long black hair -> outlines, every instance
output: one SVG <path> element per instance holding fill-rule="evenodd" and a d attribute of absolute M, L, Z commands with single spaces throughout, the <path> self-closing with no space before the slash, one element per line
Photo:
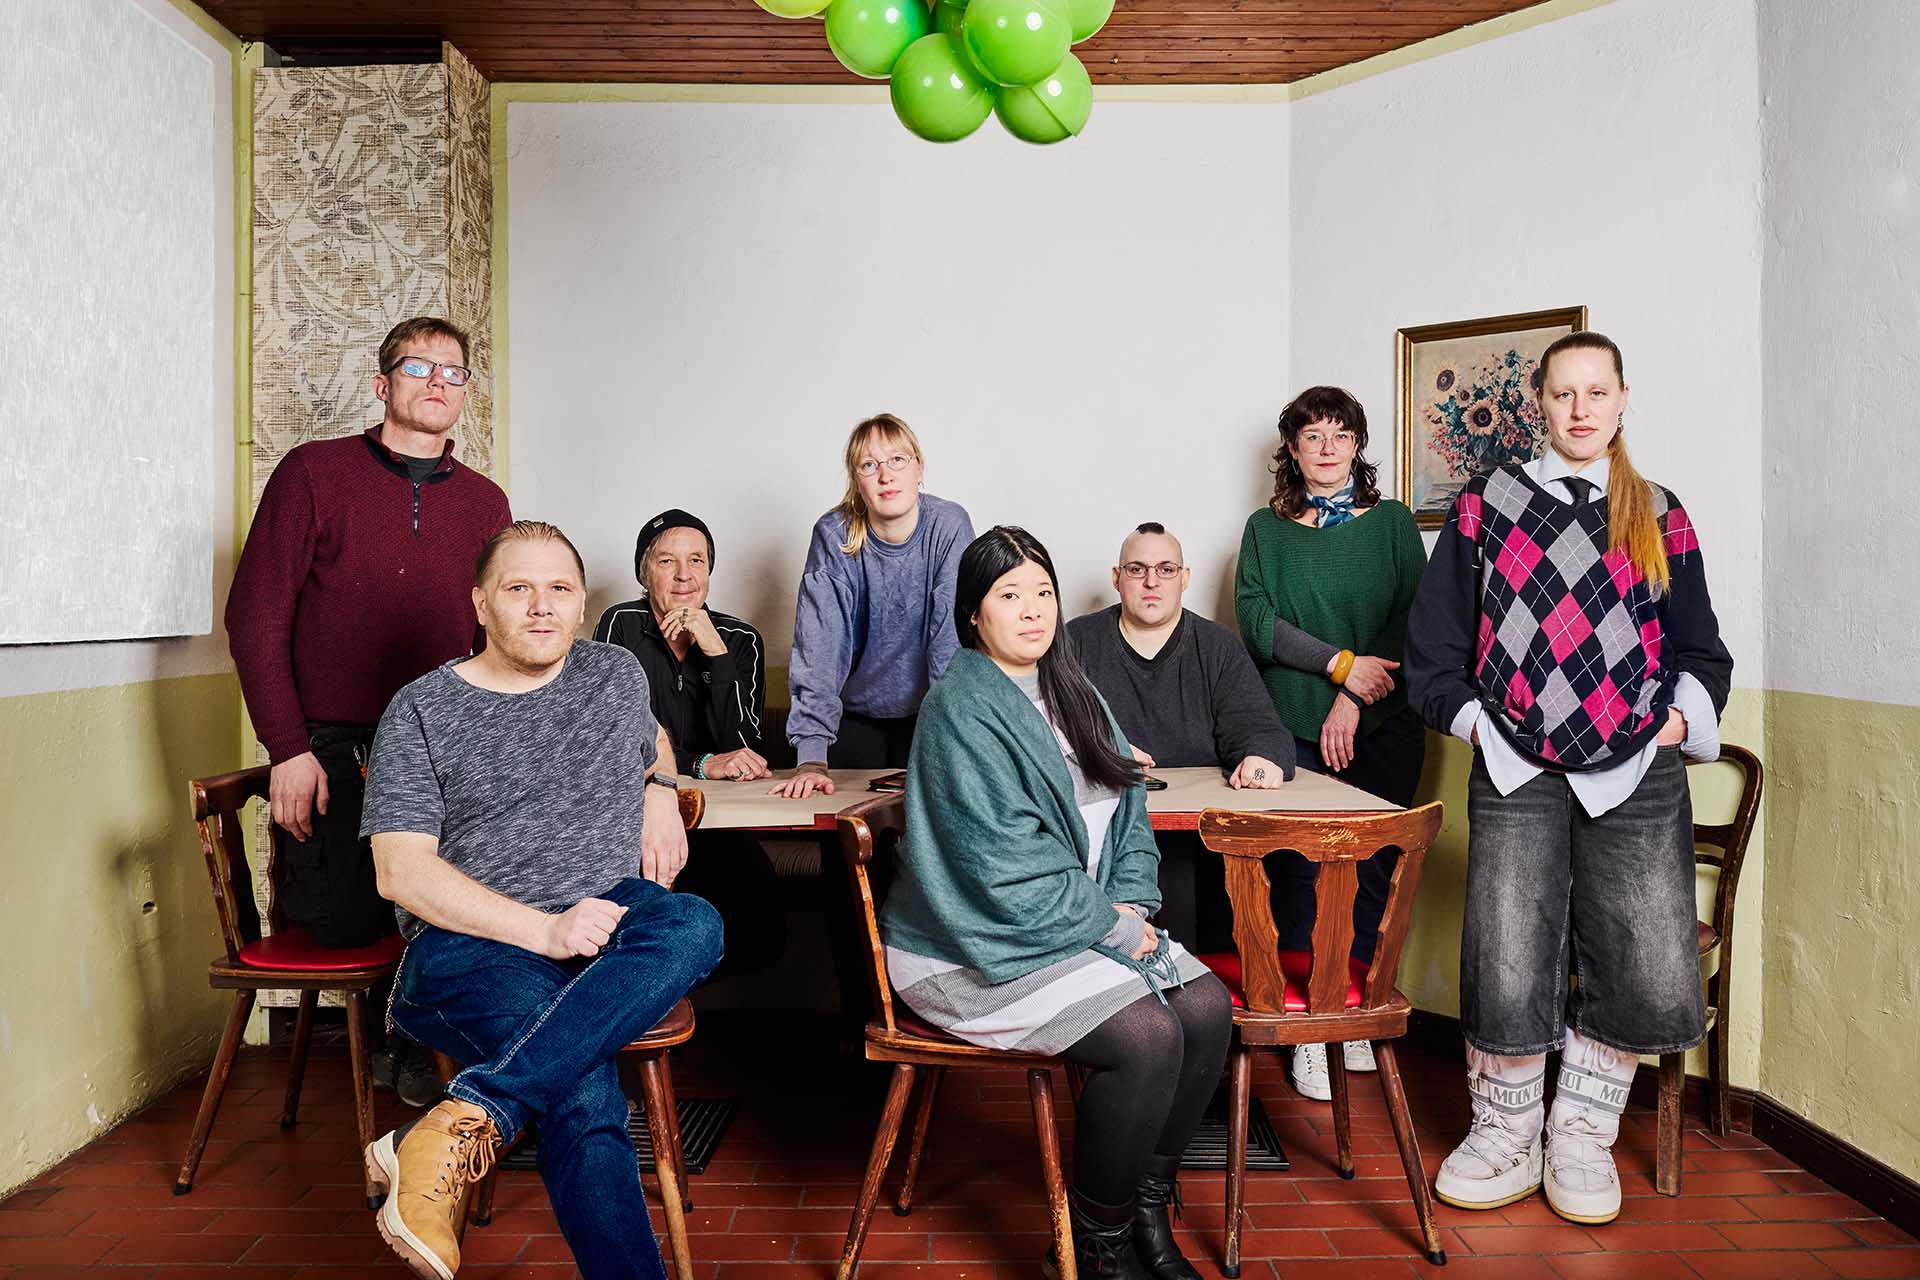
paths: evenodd
<path fill-rule="evenodd" d="M 1057 620 L 1051 645 L 1038 659 L 1039 688 L 1082 773 L 1091 781 L 1117 790 L 1140 784 L 1143 775 L 1138 763 L 1116 751 L 1108 714 L 1078 661 L 1063 617 Z M 978 536 L 965 550 L 959 562 L 955 600 L 955 621 L 961 645 L 979 650 L 979 634 L 974 619 L 995 582 L 1025 561 L 1042 567 L 1052 584 L 1058 601 L 1058 577 L 1048 552 L 1029 532 L 1017 526 L 999 525 Z"/>

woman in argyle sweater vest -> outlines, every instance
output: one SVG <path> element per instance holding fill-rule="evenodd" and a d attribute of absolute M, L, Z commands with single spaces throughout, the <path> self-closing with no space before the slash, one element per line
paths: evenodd
<path fill-rule="evenodd" d="M 1697 964 L 1691 812 L 1682 757 L 1713 760 L 1732 667 L 1711 606 L 1699 541 L 1680 501 L 1633 470 L 1620 429 L 1628 398 L 1619 349 L 1600 334 L 1574 333 L 1550 345 L 1540 363 L 1540 394 L 1551 446 L 1540 460 L 1475 476 L 1455 501 L 1410 614 L 1406 669 L 1413 702 L 1427 723 L 1477 746 L 1469 787 L 1470 850 L 1462 951 L 1461 1001 L 1474 1120 L 1468 1136 L 1441 1167 L 1435 1194 L 1461 1208 L 1491 1208 L 1517 1201 L 1543 1184 L 1554 1211 L 1575 1222 L 1606 1223 L 1619 1214 L 1620 1188 L 1610 1152 L 1638 1056 L 1692 1047 L 1706 1034 Z M 1557 1047 L 1563 1056 L 1551 1115 L 1545 1114 L 1545 1054 Z"/>

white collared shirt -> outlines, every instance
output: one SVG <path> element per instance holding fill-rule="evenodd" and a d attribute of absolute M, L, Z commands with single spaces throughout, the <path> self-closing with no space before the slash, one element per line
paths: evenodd
<path fill-rule="evenodd" d="M 1453 735 L 1471 743 L 1477 729 L 1479 750 L 1491 781 L 1502 796 L 1509 795 L 1545 771 L 1518 752 L 1495 724 L 1493 712 L 1477 699 L 1464 705 L 1449 729 Z M 1658 747 L 1650 740 L 1636 755 L 1599 770 L 1567 773 L 1569 785 L 1587 815 L 1597 818 L 1630 797 L 1652 765 Z M 1704 686 L 1691 674 L 1679 674 L 1672 701 L 1687 723 L 1687 736 L 1681 748 L 1685 756 L 1705 763 L 1719 756 L 1718 718 Z M 1569 505 L 1575 501 L 1571 486 L 1561 483 L 1577 473 L 1552 447 L 1526 467 L 1527 474 L 1548 494 Z M 1590 501 L 1606 494 L 1610 460 L 1604 455 L 1587 464 L 1576 476 L 1594 486 Z"/>

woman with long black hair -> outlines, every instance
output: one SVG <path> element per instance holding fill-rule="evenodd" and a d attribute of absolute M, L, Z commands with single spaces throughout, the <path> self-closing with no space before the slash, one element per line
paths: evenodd
<path fill-rule="evenodd" d="M 1141 772 L 1121 731 L 1083 672 L 1059 618 L 1056 575 L 1045 548 L 1022 528 L 1000 525 L 972 541 L 959 562 L 955 617 L 961 648 L 921 707 L 906 788 L 908 851 L 882 916 L 890 973 L 902 999 L 922 1018 L 971 1043 L 1062 1055 L 1091 1069 L 1077 1107 L 1071 1212 L 1077 1264 L 1082 1276 L 1198 1280 L 1173 1241 L 1166 1210 L 1179 1160 L 1218 1081 L 1230 1034 L 1231 1000 L 1217 977 L 1147 921 L 1159 904 L 1158 853 L 1146 816 Z"/>

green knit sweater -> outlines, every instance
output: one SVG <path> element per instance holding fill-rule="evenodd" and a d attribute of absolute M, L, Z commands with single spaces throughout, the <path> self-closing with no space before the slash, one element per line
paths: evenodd
<path fill-rule="evenodd" d="M 1272 657 L 1275 615 L 1334 647 L 1398 662 L 1403 658 L 1407 619 L 1427 558 L 1412 513 L 1402 503 L 1384 499 L 1353 520 L 1324 530 L 1280 517 L 1268 506 L 1248 518 L 1236 569 L 1235 600 L 1240 633 L 1253 654 L 1280 718 L 1301 739 L 1316 740 L 1338 690 L 1324 671 L 1309 672 L 1281 665 Z M 1389 696 L 1361 710 L 1358 734 L 1364 737 L 1408 704 L 1403 678 Z"/>
<path fill-rule="evenodd" d="M 1158 855 L 1139 785 L 1126 790 L 1110 823 L 1094 877 L 1087 876 L 1088 836 L 1058 739 L 1036 706 L 989 658 L 975 650 L 960 649 L 918 712 L 905 789 L 907 848 L 881 917 L 887 945 L 975 969 L 991 984 L 1009 981 L 1100 944 L 1114 924 L 1116 904 L 1136 904 L 1150 913 L 1159 907 Z M 1115 746 L 1125 757 L 1128 743 L 1114 724 Z"/>

